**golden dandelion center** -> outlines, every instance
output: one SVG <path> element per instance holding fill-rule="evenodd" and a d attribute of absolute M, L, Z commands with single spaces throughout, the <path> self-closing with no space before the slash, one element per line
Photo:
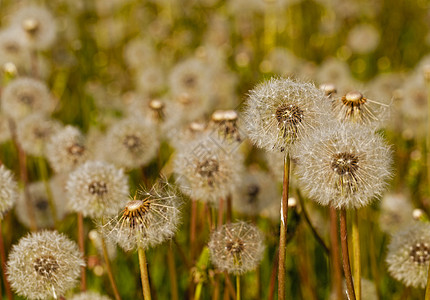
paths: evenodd
<path fill-rule="evenodd" d="M 53 256 L 49 255 L 45 255 L 45 256 L 38 257 L 34 260 L 33 265 L 34 269 L 36 273 L 46 278 L 51 278 L 58 271 L 59 267 L 59 265 L 57 261 Z"/>
<path fill-rule="evenodd" d="M 367 99 L 361 93 L 357 91 L 353 91 L 348 93 L 341 98 L 342 103 L 346 106 L 348 106 L 352 108 L 359 107 L 367 102 Z"/>
<path fill-rule="evenodd" d="M 358 164 L 359 160 L 357 156 L 351 153 L 344 152 L 335 154 L 332 160 L 331 164 L 331 168 L 339 175 L 344 175 L 353 174 L 357 171 L 359 167 Z"/>
<path fill-rule="evenodd" d="M 226 244 L 226 250 L 233 255 L 240 254 L 244 249 L 244 245 L 243 241 L 239 239 L 235 239 L 235 240 L 228 241 Z"/>
<path fill-rule="evenodd" d="M 428 244 L 427 243 L 423 243 L 417 242 L 417 243 L 410 247 L 410 256 L 413 262 L 420 264 L 424 264 L 430 260 L 430 248 Z"/>
<path fill-rule="evenodd" d="M 74 143 L 67 149 L 70 154 L 74 156 L 82 156 L 85 151 L 85 147 L 84 146 L 77 143 Z"/>
<path fill-rule="evenodd" d="M 287 104 L 289 105 L 283 105 L 277 108 L 275 115 L 276 118 L 280 126 L 291 125 L 295 126 L 301 122 L 303 117 L 303 110 L 301 109 L 296 105 L 292 104 Z"/>
<path fill-rule="evenodd" d="M 102 181 L 94 181 L 96 182 L 91 182 L 88 187 L 88 190 L 91 194 L 101 196 L 107 193 L 108 191 L 108 189 L 106 183 Z"/>
<path fill-rule="evenodd" d="M 147 199 L 144 200 L 135 200 L 128 202 L 124 210 L 122 218 L 123 220 L 123 224 L 127 224 L 129 228 L 133 229 L 145 223 L 144 215 L 149 211 L 150 207 L 150 201 Z"/>

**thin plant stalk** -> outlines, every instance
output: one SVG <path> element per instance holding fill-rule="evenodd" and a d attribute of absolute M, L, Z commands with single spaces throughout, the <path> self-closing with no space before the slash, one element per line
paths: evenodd
<path fill-rule="evenodd" d="M 56 207 L 53 198 L 53 196 L 51 188 L 49 184 L 47 166 L 45 161 L 42 157 L 38 157 L 38 165 L 40 174 L 46 190 L 49 207 L 50 207 L 53 220 L 55 228 L 58 228 L 59 224 L 58 223 L 58 217 Z"/>
<path fill-rule="evenodd" d="M 342 277 L 341 264 L 340 257 L 338 239 L 338 234 L 337 213 L 336 208 L 330 207 L 330 231 L 331 249 L 332 273 L 333 283 L 333 287 L 336 292 L 337 298 L 339 300 L 343 300 Z"/>
<path fill-rule="evenodd" d="M 240 280 L 240 276 L 238 275 L 236 275 L 236 300 L 240 300 L 241 298 L 241 293 Z"/>
<path fill-rule="evenodd" d="M 4 244 L 2 226 L 2 220 L 0 220 L 0 254 L 2 273 L 3 277 L 3 281 L 5 288 L 6 293 L 7 295 L 7 299 L 12 300 L 13 300 L 13 295 L 10 287 L 8 279 L 7 281 L 6 266 L 6 256 Z"/>
<path fill-rule="evenodd" d="M 357 210 L 353 210 L 352 215 L 353 215 L 352 232 L 352 244 L 353 248 L 354 266 L 354 280 L 355 285 L 354 285 L 356 297 L 357 300 L 361 300 L 361 259 L 359 234 L 358 219 L 358 212 Z"/>
<path fill-rule="evenodd" d="M 196 287 L 196 289 L 194 295 L 194 300 L 199 300 L 200 298 L 201 293 L 202 289 L 202 287 L 203 283 L 201 282 L 199 282 Z"/>
<path fill-rule="evenodd" d="M 285 300 L 285 262 L 287 235 L 288 208 L 288 201 L 289 179 L 290 159 L 288 153 L 284 158 L 284 168 L 283 185 L 283 189 L 281 207 L 281 217 L 280 230 L 279 249 L 278 272 L 278 300 Z"/>
<path fill-rule="evenodd" d="M 231 223 L 232 219 L 232 198 L 231 194 L 227 196 L 227 201 L 226 218 L 226 223 Z"/>
<path fill-rule="evenodd" d="M 78 241 L 79 247 L 83 257 L 85 257 L 85 239 L 84 224 L 83 217 L 82 213 L 78 212 L 77 214 L 78 232 Z M 86 282 L 86 268 L 85 266 L 81 266 L 81 282 L 80 287 L 81 291 L 86 291 L 87 287 Z"/>
<path fill-rule="evenodd" d="M 273 300 L 274 298 L 275 290 L 276 276 L 276 272 L 278 265 L 278 258 L 279 247 L 276 251 L 276 253 L 275 257 L 273 261 L 271 273 L 270 278 L 268 296 L 268 300 Z"/>
<path fill-rule="evenodd" d="M 174 300 L 178 300 L 179 298 L 178 293 L 177 276 L 176 272 L 175 261 L 172 246 L 171 242 L 170 244 L 167 251 L 168 265 L 169 273 L 171 288 L 171 299 Z"/>
<path fill-rule="evenodd" d="M 117 300 L 121 300 L 121 298 L 119 294 L 117 286 L 114 279 L 113 273 L 111 267 L 107 249 L 105 241 L 103 235 L 101 238 L 103 253 L 105 261 L 105 263 L 109 279 L 114 295 L 115 299 Z"/>
<path fill-rule="evenodd" d="M 340 213 L 340 226 L 341 244 L 342 252 L 343 266 L 346 283 L 348 294 L 350 300 L 356 300 L 355 295 L 354 288 L 351 271 L 349 259 L 347 233 L 346 210 L 341 208 Z"/>
<path fill-rule="evenodd" d="M 151 300 L 151 293 L 149 281 L 148 271 L 147 266 L 147 262 L 144 249 L 138 246 L 138 250 L 139 264 L 141 276 L 142 288 L 144 299 L 145 300 Z"/>
<path fill-rule="evenodd" d="M 315 238 L 320 244 L 323 248 L 326 254 L 329 255 L 330 253 L 330 251 L 326 244 L 315 228 L 312 224 L 310 219 L 307 213 L 306 208 L 304 203 L 303 198 L 299 190 L 297 190 L 297 196 L 299 200 L 301 207 L 303 216 L 304 216 L 306 222 L 311 230 L 312 233 Z"/>
<path fill-rule="evenodd" d="M 218 213 L 217 228 L 220 228 L 223 224 L 224 208 L 224 199 L 221 197 L 219 200 Z"/>
<path fill-rule="evenodd" d="M 194 262 L 196 249 L 196 234 L 197 214 L 197 207 L 198 203 L 196 200 L 192 200 L 191 203 L 191 207 L 190 226 L 190 258 L 191 262 Z"/>
<path fill-rule="evenodd" d="M 20 178 L 23 184 L 25 201 L 28 217 L 29 215 L 30 226 L 30 230 L 34 232 L 37 231 L 37 224 L 35 214 L 31 202 L 31 197 L 28 188 L 28 176 L 26 162 L 26 155 L 25 153 L 17 141 L 16 133 L 16 129 L 15 122 L 10 118 L 9 125 L 10 131 L 12 135 L 12 140 L 14 145 L 17 150 L 18 154 L 18 160 L 20 172 Z"/>
<path fill-rule="evenodd" d="M 235 300 L 236 296 L 236 292 L 234 288 L 233 283 L 232 283 L 229 275 L 227 271 L 224 271 L 225 283 L 225 285 L 228 291 L 230 297 Z"/>
<path fill-rule="evenodd" d="M 430 268 L 429 266 L 428 275 L 426 287 L 425 296 L 425 300 L 430 300 Z"/>

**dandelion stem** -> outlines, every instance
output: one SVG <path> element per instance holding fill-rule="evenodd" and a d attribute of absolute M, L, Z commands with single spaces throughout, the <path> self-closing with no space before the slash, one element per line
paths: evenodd
<path fill-rule="evenodd" d="M 331 249 L 332 273 L 333 283 L 333 287 L 336 292 L 337 298 L 339 300 L 343 300 L 342 283 L 342 275 L 340 257 L 338 239 L 337 237 L 338 235 L 337 212 L 335 208 L 330 207 L 330 231 Z"/>
<path fill-rule="evenodd" d="M 196 249 L 196 232 L 197 212 L 197 206 L 198 202 L 196 200 L 192 200 L 191 203 L 191 208 L 190 227 L 190 258 L 191 262 L 194 262 L 195 255 Z"/>
<path fill-rule="evenodd" d="M 78 232 L 78 241 L 79 247 L 83 257 L 85 258 L 85 241 L 84 224 L 83 217 L 82 213 L 78 212 L 77 214 Z M 86 285 L 86 267 L 82 265 L 81 270 L 81 286 L 80 284 L 81 291 L 86 291 L 87 286 Z"/>
<path fill-rule="evenodd" d="M 429 265 L 428 275 L 426 287 L 425 296 L 425 300 L 430 300 L 430 267 Z"/>
<path fill-rule="evenodd" d="M 236 300 L 240 300 L 241 298 L 240 280 L 240 276 L 238 275 L 236 275 Z"/>
<path fill-rule="evenodd" d="M 9 281 L 7 280 L 6 267 L 6 256 L 4 244 L 3 235 L 2 224 L 2 220 L 0 220 L 0 254 L 2 273 L 3 277 L 3 281 L 8 299 L 11 300 L 13 299 L 13 295 L 10 288 Z"/>
<path fill-rule="evenodd" d="M 236 295 L 236 292 L 234 288 L 233 283 L 232 283 L 229 275 L 227 271 L 225 271 L 224 274 L 226 286 L 227 289 L 231 298 L 234 299 L 235 299 Z"/>
<path fill-rule="evenodd" d="M 47 197 L 53 220 L 55 228 L 58 228 L 59 224 L 58 225 L 58 220 L 56 208 L 53 198 L 51 187 L 50 187 L 48 179 L 48 172 L 46 163 L 43 157 L 39 157 L 38 160 L 38 165 L 41 177 L 44 184 L 47 195 Z"/>
<path fill-rule="evenodd" d="M 283 185 L 283 189 L 281 207 L 281 218 L 280 229 L 279 252 L 278 279 L 278 300 L 285 300 L 285 265 L 286 243 L 287 232 L 288 202 L 289 176 L 290 163 L 290 159 L 288 153 L 284 158 L 284 168 Z"/>
<path fill-rule="evenodd" d="M 219 228 L 221 227 L 223 223 L 224 204 L 224 200 L 222 197 L 219 199 L 218 214 L 217 228 Z"/>
<path fill-rule="evenodd" d="M 359 237 L 358 216 L 358 212 L 357 210 L 353 210 L 352 215 L 353 213 L 352 235 L 352 241 L 354 261 L 354 274 L 355 284 L 354 288 L 355 288 L 356 299 L 359 300 L 361 299 L 361 275 L 360 242 Z"/>
<path fill-rule="evenodd" d="M 227 197 L 227 202 L 226 219 L 226 223 L 231 223 L 232 219 L 232 197 L 230 193 Z"/>
<path fill-rule="evenodd" d="M 318 233 L 315 228 L 312 224 L 306 210 L 302 195 L 301 194 L 299 190 L 297 188 L 297 196 L 299 200 L 301 207 L 303 216 L 304 216 L 306 222 L 309 226 L 313 235 L 314 235 L 315 239 L 320 243 L 324 250 L 327 255 L 331 254 L 330 253 L 330 251 L 324 241 Z"/>
<path fill-rule="evenodd" d="M 140 268 L 142 287 L 143 295 L 145 300 L 151 300 L 151 294 L 149 280 L 147 265 L 147 263 L 144 249 L 140 247 L 138 247 L 139 266 Z"/>
<path fill-rule="evenodd" d="M 177 300 L 179 299 L 178 294 L 177 277 L 174 256 L 172 248 L 172 243 L 169 244 L 167 256 L 168 256 L 168 264 L 169 274 L 171 286 L 171 299 L 173 300 Z"/>
<path fill-rule="evenodd" d="M 105 261 L 105 263 L 109 279 L 116 300 L 121 300 L 121 298 L 118 291 L 113 275 L 113 274 L 110 263 L 107 249 L 105 241 L 103 235 L 101 238 L 103 253 Z"/>
<path fill-rule="evenodd" d="M 202 289 L 202 282 L 199 282 L 197 285 L 194 296 L 194 300 L 199 300 L 200 298 L 201 293 Z"/>
<path fill-rule="evenodd" d="M 276 251 L 276 253 L 273 262 L 272 269 L 270 277 L 269 289 L 268 296 L 268 300 L 272 300 L 274 299 L 274 295 L 276 279 L 276 270 L 278 266 L 279 251 L 279 247 Z"/>
<path fill-rule="evenodd" d="M 16 134 L 16 127 L 14 122 L 11 118 L 9 121 L 9 126 L 12 136 L 13 143 L 17 150 L 18 154 L 18 158 L 20 173 L 20 178 L 23 184 L 24 190 L 24 194 L 27 211 L 29 217 L 30 223 L 30 228 L 33 232 L 37 231 L 37 227 L 36 218 L 32 207 L 31 198 L 28 188 L 28 176 L 26 162 L 26 155 L 25 153 L 17 141 Z"/>
<path fill-rule="evenodd" d="M 348 294 L 350 300 L 356 300 L 355 295 L 352 277 L 349 259 L 348 246 L 347 234 L 346 211 L 345 209 L 341 209 L 340 212 L 340 225 L 341 243 L 343 263 L 344 274 L 345 276 Z"/>

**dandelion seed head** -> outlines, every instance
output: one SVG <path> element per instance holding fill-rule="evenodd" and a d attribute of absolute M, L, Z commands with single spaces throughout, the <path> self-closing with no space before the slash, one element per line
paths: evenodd
<path fill-rule="evenodd" d="M 57 29 L 56 21 L 50 12 L 44 7 L 32 5 L 27 5 L 19 8 L 12 17 L 11 22 L 11 26 L 21 28 L 26 34 L 27 39 L 26 43 L 30 48 L 40 50 L 45 50 L 51 47 L 55 41 L 56 37 Z"/>
<path fill-rule="evenodd" d="M 240 177 L 243 171 L 242 163 L 243 159 L 242 155 L 237 151 L 228 148 L 227 144 L 224 148 L 222 141 L 214 137 L 210 138 L 204 134 L 202 136 L 191 142 L 187 145 L 179 149 L 175 162 L 174 168 L 176 173 L 180 175 L 178 179 L 182 191 L 193 199 L 201 201 L 209 202 L 214 204 L 218 202 L 219 198 L 225 198 L 234 191 L 240 181 Z"/>
<path fill-rule="evenodd" d="M 377 29 L 373 25 L 369 24 L 358 24 L 351 29 L 348 34 L 347 41 L 348 46 L 350 46 L 351 50 L 355 53 L 364 54 L 369 53 L 375 50 L 379 43 L 380 39 L 380 35 Z"/>
<path fill-rule="evenodd" d="M 20 77 L 15 79 L 14 79 L 6 85 L 2 94 L 1 101 L 1 107 L 5 115 L 6 115 L 16 120 L 22 119 L 32 113 L 37 112 L 48 114 L 52 112 L 55 103 L 46 85 L 42 82 L 36 79 L 24 77 Z"/>
<path fill-rule="evenodd" d="M 335 85 L 336 84 L 330 83 L 324 83 L 319 86 L 320 90 L 322 90 L 325 94 L 326 96 L 330 97 L 337 93 L 337 89 Z"/>
<path fill-rule="evenodd" d="M 85 217 L 98 218 L 105 217 L 109 217 L 117 213 L 128 196 L 128 179 L 123 170 L 118 168 L 111 164 L 98 161 L 88 161 L 80 166 L 70 174 L 66 186 L 68 201 L 68 205 L 71 210 L 82 213 Z"/>
<path fill-rule="evenodd" d="M 25 36 L 21 31 L 17 29 L 12 27 L 0 31 L 0 65 L 3 66 L 8 63 L 12 63 L 20 68 L 24 66 L 29 60 L 29 52 L 25 44 L 26 43 Z"/>
<path fill-rule="evenodd" d="M 72 170 L 82 163 L 87 160 L 89 154 L 88 153 L 84 137 L 78 128 L 68 125 L 52 136 L 46 147 L 46 156 L 51 166 L 55 172 L 67 172 Z"/>
<path fill-rule="evenodd" d="M 330 116 L 330 105 L 323 92 L 317 89 L 313 84 L 300 82 L 289 79 L 277 78 L 273 78 L 268 81 L 262 83 L 252 90 L 251 89 L 244 113 L 244 118 L 245 128 L 250 139 L 258 147 L 263 148 L 269 151 L 284 151 L 288 152 L 291 146 L 298 140 L 304 137 L 328 120 Z"/>
<path fill-rule="evenodd" d="M 17 200 L 18 196 L 18 186 L 16 181 L 12 172 L 3 165 L 0 165 L 0 219 L 3 219 L 4 215 L 11 209 Z"/>
<path fill-rule="evenodd" d="M 36 113 L 21 120 L 17 123 L 17 140 L 25 152 L 31 155 L 36 156 L 40 156 L 44 155 L 45 146 L 52 136 L 58 132 L 62 127 L 60 123 L 49 118 L 42 114 Z"/>
<path fill-rule="evenodd" d="M 133 199 L 126 204 L 121 212 L 106 225 L 104 226 L 103 230 L 107 236 L 112 242 L 116 243 L 126 251 L 130 251 L 139 247 L 146 249 L 157 245 L 174 236 L 178 225 L 180 221 L 180 209 L 181 202 L 172 186 L 168 183 L 163 181 L 158 181 L 149 191 L 140 190 Z"/>
<path fill-rule="evenodd" d="M 106 152 L 105 159 L 120 167 L 130 168 L 130 169 L 139 167 L 148 163 L 155 155 L 159 147 L 159 143 L 154 126 L 153 126 L 147 122 L 139 120 L 136 118 L 128 118 L 120 121 L 112 125 L 112 127 L 108 130 L 106 138 Z"/>
<path fill-rule="evenodd" d="M 426 284 L 430 258 L 430 225 L 422 222 L 413 222 L 408 226 L 397 232 L 392 235 L 392 239 L 388 247 L 388 253 L 386 258 L 386 262 L 388 266 L 388 271 L 390 275 L 407 286 L 411 286 L 417 288 L 424 288 Z"/>
<path fill-rule="evenodd" d="M 256 268 L 261 261 L 265 247 L 263 241 L 263 236 L 259 229 L 253 225 L 242 222 L 237 222 L 224 225 L 212 233 L 208 246 L 210 251 L 211 260 L 219 270 L 235 274 L 243 274 Z"/>
<path fill-rule="evenodd" d="M 385 189 L 391 173 L 391 152 L 380 136 L 374 133 L 371 128 L 356 124 L 334 123 L 317 132 L 297 145 L 295 150 L 297 161 L 295 172 L 298 176 L 300 186 L 308 193 L 310 198 L 323 205 L 330 205 L 336 208 L 357 208 L 368 205 L 375 198 L 380 197 Z"/>
<path fill-rule="evenodd" d="M 410 201 L 406 195 L 399 193 L 394 194 L 390 193 L 382 197 L 381 210 L 379 220 L 379 224 L 382 231 L 388 233 L 393 233 L 406 226 L 413 221 L 413 209 L 412 205 Z"/>
<path fill-rule="evenodd" d="M 13 247 L 9 255 L 7 266 L 8 279 L 16 293 L 29 299 L 45 299 L 62 295 L 77 284 L 81 266 L 86 266 L 76 243 L 70 240 L 65 236 L 56 232 L 46 231 L 41 232 L 32 233 L 20 239 L 19 243 Z"/>
<path fill-rule="evenodd" d="M 35 218 L 36 224 L 38 228 L 49 228 L 55 225 L 49 202 L 46 185 L 42 180 L 37 182 L 33 182 L 28 185 L 29 201 L 31 207 Z M 51 191 L 53 204 L 55 205 L 57 219 L 62 220 L 68 211 L 64 199 L 64 188 L 60 185 L 64 184 L 63 176 L 57 175 L 47 182 Z M 31 228 L 31 221 L 28 211 L 28 204 L 24 192 L 21 192 L 16 204 L 15 214 L 19 222 L 28 228 Z"/>

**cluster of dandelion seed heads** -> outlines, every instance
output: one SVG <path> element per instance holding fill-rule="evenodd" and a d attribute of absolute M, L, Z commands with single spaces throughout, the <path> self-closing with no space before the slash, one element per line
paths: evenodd
<path fill-rule="evenodd" d="M 16 293 L 29 299 L 45 299 L 53 297 L 56 298 L 75 286 L 80 273 L 80 266 L 86 266 L 76 243 L 68 239 L 65 235 L 49 231 L 41 231 L 43 232 L 32 233 L 21 239 L 17 245 L 14 245 L 9 255 L 7 266 L 8 279 Z"/>
<path fill-rule="evenodd" d="M 109 130 L 106 137 L 106 159 L 111 162 L 121 167 L 134 168 L 144 165 L 150 161 L 155 155 L 159 146 L 159 142 L 157 137 L 155 128 L 148 123 L 135 118 L 129 118 L 114 124 Z"/>
<path fill-rule="evenodd" d="M 263 240 L 263 236 L 259 229 L 253 225 L 242 222 L 237 222 L 224 225 L 212 233 L 208 244 L 212 261 L 219 270 L 235 274 L 242 274 L 256 268 L 261 261 L 265 248 Z"/>
<path fill-rule="evenodd" d="M 323 92 L 310 83 L 299 82 L 291 79 L 277 78 L 273 78 L 258 85 L 249 93 L 244 114 L 244 120 L 248 136 L 257 147 L 263 148 L 269 151 L 289 151 L 290 147 L 298 140 L 308 135 L 330 119 L 331 111 L 329 102 Z"/>
<path fill-rule="evenodd" d="M 2 219 L 7 212 L 12 208 L 16 201 L 18 194 L 18 186 L 15 180 L 12 172 L 2 165 L 0 165 L 0 219 Z"/>
<path fill-rule="evenodd" d="M 88 156 L 88 151 L 85 144 L 85 138 L 78 128 L 68 125 L 53 135 L 46 146 L 46 156 L 53 170 L 58 173 L 71 171 L 86 160 Z"/>
<path fill-rule="evenodd" d="M 18 122 L 17 127 L 17 139 L 19 143 L 25 152 L 31 155 L 38 156 L 42 156 L 44 153 L 44 149 L 46 144 L 54 134 L 60 130 L 61 126 L 58 122 L 52 120 L 41 114 L 36 113 L 29 116 Z"/>
<path fill-rule="evenodd" d="M 7 84 L 3 91 L 1 99 L 1 109 L 6 115 L 16 120 L 18 120 L 34 112 L 49 113 L 54 109 L 54 101 L 47 88 L 46 84 L 36 79 L 24 77 L 20 77 L 13 80 Z"/>
<path fill-rule="evenodd" d="M 101 295 L 98 293 L 90 291 L 86 291 L 88 292 L 83 292 L 79 294 L 75 295 L 68 299 L 70 300 L 110 300 L 112 299 L 107 296 L 103 295 Z"/>
<path fill-rule="evenodd" d="M 324 205 L 330 205 L 336 208 L 357 208 L 367 205 L 376 197 L 380 197 L 386 186 L 391 173 L 391 151 L 380 136 L 374 133 L 372 129 L 356 124 L 348 124 L 334 123 L 304 140 L 294 150 L 294 157 L 298 159 L 295 171 L 298 176 L 300 186 L 308 193 L 310 198 Z"/>
<path fill-rule="evenodd" d="M 139 247 L 145 249 L 155 246 L 174 236 L 178 225 L 180 221 L 180 212 L 179 208 L 181 204 L 176 192 L 171 185 L 166 182 L 158 182 L 148 191 L 141 190 L 126 204 L 121 213 L 105 225 L 103 229 L 109 240 L 116 243 L 126 251 L 130 251 Z"/>
<path fill-rule="evenodd" d="M 113 216 L 120 209 L 128 197 L 128 179 L 123 170 L 118 168 L 111 164 L 98 161 L 88 161 L 80 166 L 70 174 L 66 186 L 68 201 L 68 206 L 72 211 L 81 212 L 86 217 L 96 218 Z"/>
<path fill-rule="evenodd" d="M 175 162 L 175 171 L 179 176 L 178 180 L 181 190 L 192 199 L 214 203 L 218 202 L 219 198 L 224 198 L 234 191 L 240 181 L 240 177 L 243 171 L 242 161 L 243 161 L 241 154 L 227 147 L 223 147 L 223 143 L 215 138 L 211 139 L 207 135 L 203 135 L 179 150 Z"/>
<path fill-rule="evenodd" d="M 430 257 L 430 224 L 415 222 L 392 235 L 392 239 L 388 247 L 388 253 L 386 258 L 386 262 L 388 266 L 388 271 L 392 277 L 400 281 L 407 286 L 424 288 L 426 286 Z"/>

